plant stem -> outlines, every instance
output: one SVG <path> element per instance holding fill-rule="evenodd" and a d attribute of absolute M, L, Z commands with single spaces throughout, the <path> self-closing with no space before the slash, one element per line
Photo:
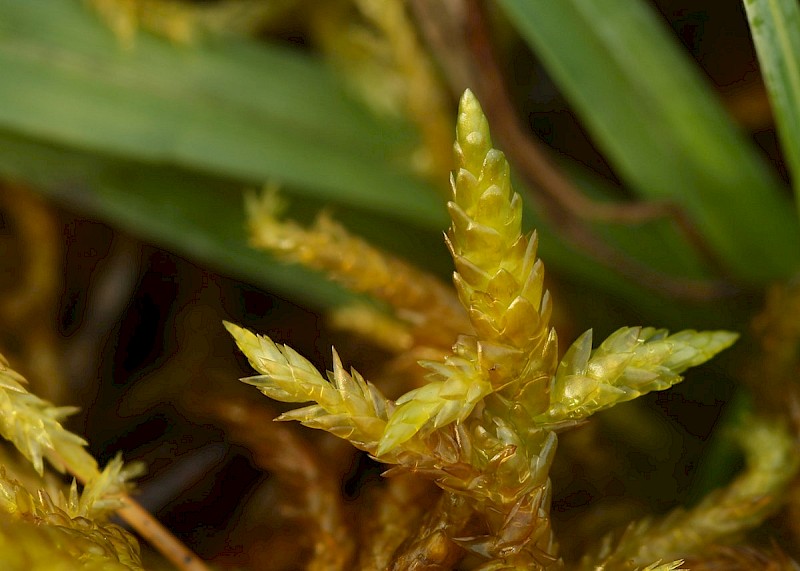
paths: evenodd
<path fill-rule="evenodd" d="M 193 552 L 150 513 L 129 496 L 125 495 L 121 498 L 125 506 L 117 510 L 117 514 L 128 523 L 146 540 L 158 551 L 178 568 L 182 571 L 210 571 L 209 567 Z"/>

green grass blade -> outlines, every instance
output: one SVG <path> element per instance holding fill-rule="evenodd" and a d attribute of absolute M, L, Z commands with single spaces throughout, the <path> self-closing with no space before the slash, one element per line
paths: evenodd
<path fill-rule="evenodd" d="M 110 222 L 117 228 L 231 276 L 265 288 L 300 303 L 329 308 L 352 297 L 345 291 L 315 274 L 298 266 L 282 264 L 248 246 L 242 192 L 238 185 L 170 167 L 139 164 L 59 148 L 0 132 L 0 176 L 33 184 L 40 191 L 67 206 L 86 215 Z"/>
<path fill-rule="evenodd" d="M 143 32 L 132 50 L 124 50 L 97 18 L 77 1 L 23 2 L 0 0 L 0 129 L 62 146 L 111 154 L 136 161 L 166 163 L 258 184 L 271 179 L 293 186 L 322 202 L 334 201 L 441 229 L 447 221 L 442 198 L 400 166 L 412 143 L 409 131 L 401 125 L 379 120 L 346 95 L 334 76 L 321 62 L 296 51 L 246 40 L 220 39 L 198 47 L 176 46 Z"/>
<path fill-rule="evenodd" d="M 734 126 L 661 22 L 643 2 L 628 0 L 500 0 L 510 18 L 546 66 L 615 167 L 622 179 L 644 198 L 665 199 L 680 204 L 694 220 L 713 249 L 740 279 L 759 283 L 792 273 L 800 263 L 800 230 L 778 182 L 741 133 Z"/>
<path fill-rule="evenodd" d="M 0 131 L 0 176 L 34 185 L 37 190 L 78 212 L 107 222 L 115 227 L 215 270 L 265 288 L 300 303 L 321 307 L 331 307 L 352 298 L 345 291 L 316 274 L 297 266 L 280 263 L 248 246 L 241 186 L 237 183 L 168 166 L 141 163 L 53 146 Z M 582 284 L 591 284 L 593 290 L 609 293 L 661 324 L 676 327 L 687 324 L 677 316 L 697 315 L 697 308 L 677 311 L 677 302 L 665 303 L 664 299 L 631 283 L 561 243 L 547 223 L 529 213 L 525 227 L 537 226 L 541 237 L 541 254 L 548 262 L 548 267 Z M 349 208 L 341 210 L 334 209 L 333 214 L 355 232 L 412 261 L 423 265 L 448 281 L 452 265 L 439 231 L 433 231 Z M 315 201 L 292 196 L 287 188 L 289 204 L 298 207 L 289 214 L 310 217 L 320 207 Z"/>
<path fill-rule="evenodd" d="M 745 0 L 744 3 L 759 60 L 778 127 L 778 134 L 793 182 L 796 204 L 800 215 L 800 7 L 796 0 Z"/>

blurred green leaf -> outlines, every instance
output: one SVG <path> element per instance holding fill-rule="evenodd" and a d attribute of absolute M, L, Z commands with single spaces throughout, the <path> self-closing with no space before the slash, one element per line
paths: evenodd
<path fill-rule="evenodd" d="M 788 275 L 800 265 L 800 230 L 778 183 L 745 138 L 737 130 L 661 22 L 643 2 L 627 0 L 499 0 L 509 16 L 557 82 L 615 166 L 623 180 L 644 198 L 674 201 L 687 210 L 714 251 L 740 279 L 758 283 Z"/>
<path fill-rule="evenodd" d="M 744 2 L 761 69 L 763 73 L 778 127 L 778 134 L 792 177 L 798 211 L 800 215 L 800 9 L 797 0 L 745 0 Z"/>
<path fill-rule="evenodd" d="M 119 155 L 132 160 L 165 163 L 256 183 L 273 180 L 292 185 L 323 202 L 346 204 L 441 229 L 447 222 L 442 198 L 402 167 L 412 140 L 404 126 L 379 120 L 349 98 L 323 63 L 298 52 L 247 40 L 221 39 L 199 47 L 176 46 L 144 33 L 138 35 L 134 49 L 124 50 L 97 18 L 77 1 L 24 2 L 0 0 L 0 129 L 63 146 Z"/>
<path fill-rule="evenodd" d="M 352 295 L 301 266 L 284 264 L 248 246 L 241 186 L 236 183 L 170 166 L 146 164 L 53 146 L 0 131 L 0 176 L 33 184 L 42 192 L 68 207 L 99 219 L 112 221 L 116 227 L 215 269 L 283 295 L 296 302 L 322 307 L 330 307 L 352 299 Z M 545 221 L 529 211 L 526 216 L 526 227 L 537 226 L 541 239 L 541 255 L 550 267 L 581 283 L 591 283 L 593 290 L 612 294 L 634 310 L 643 312 L 663 326 L 684 326 L 686 311 L 676 311 L 677 302 L 666 303 L 663 298 L 623 278 L 560 241 Z M 439 233 L 404 223 L 398 223 L 349 208 L 333 214 L 355 231 L 415 262 L 421 261 L 429 269 L 451 271 L 452 266 Z M 290 196 L 289 200 L 308 216 L 318 208 L 315 202 L 305 203 Z M 693 319 L 701 319 L 702 306 L 690 309 Z"/>
<path fill-rule="evenodd" d="M 265 254 L 249 247 L 245 227 L 245 216 L 241 189 L 236 185 L 169 166 L 146 165 L 59 148 L 28 140 L 0 131 L 0 172 L 3 176 L 35 184 L 39 190 L 68 206 L 102 220 L 113 220 L 116 227 L 235 277 L 267 288 L 300 303 L 329 306 L 351 299 L 352 295 L 301 266 L 277 263 Z"/>

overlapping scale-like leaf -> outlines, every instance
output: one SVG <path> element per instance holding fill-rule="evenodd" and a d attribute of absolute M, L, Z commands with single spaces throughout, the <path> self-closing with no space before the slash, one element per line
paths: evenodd
<path fill-rule="evenodd" d="M 9 366 L 4 357 L 0 354 L 0 435 L 11 442 L 33 465 L 39 474 L 43 474 L 43 458 L 47 458 L 50 463 L 59 471 L 69 470 L 74 474 L 84 479 L 94 477 L 98 472 L 97 464 L 93 457 L 85 450 L 86 440 L 62 427 L 61 422 L 69 415 L 76 411 L 76 407 L 57 407 L 29 392 L 26 387 L 27 381 Z"/>
<path fill-rule="evenodd" d="M 596 349 L 592 351 L 592 331 L 588 331 L 576 340 L 565 355 L 559 366 L 553 382 L 550 408 L 536 419 L 541 422 L 556 422 L 568 419 L 582 419 L 596 412 L 655 390 L 663 390 L 682 380 L 681 374 L 687 369 L 705 362 L 734 342 L 738 335 L 724 331 L 699 332 L 688 330 L 671 335 L 664 329 L 625 327 L 612 334 Z"/>
<path fill-rule="evenodd" d="M 307 426 L 323 429 L 349 441 L 357 447 L 374 453 L 385 428 L 393 404 L 375 387 L 354 370 L 347 373 L 334 349 L 333 355 L 333 371 L 329 372 L 327 381 L 309 361 L 287 346 L 278 345 L 266 336 L 257 335 L 226 321 L 225 326 L 251 364 L 262 375 L 241 379 L 246 383 L 254 385 L 264 394 L 271 398 L 285 402 L 313 402 L 317 404 L 287 412 L 280 416 L 279 420 L 296 420 Z"/>
<path fill-rule="evenodd" d="M 472 338 L 462 337 L 456 347 L 457 354 L 438 366 L 426 365 L 435 370 L 431 385 L 413 391 L 398 401 L 399 407 L 389 422 L 380 449 L 386 451 L 412 437 L 417 431 L 441 427 L 451 422 L 464 420 L 479 401 L 492 392 L 503 390 L 533 416 L 547 407 L 549 378 L 555 365 L 555 336 L 548 327 L 551 310 L 549 294 L 543 293 L 544 267 L 536 257 L 537 239 L 535 232 L 524 236 L 521 230 L 522 200 L 511 188 L 509 167 L 503 153 L 493 148 L 487 121 L 476 98 L 467 90 L 460 103 L 455 149 L 458 167 L 451 180 L 453 199 L 448 206 L 452 223 L 447 235 L 447 243 L 455 263 L 454 281 L 460 302 L 466 309 L 475 334 Z M 464 357 L 471 362 L 467 368 L 463 363 Z"/>
<path fill-rule="evenodd" d="M 468 90 L 461 99 L 455 148 L 459 167 L 452 179 L 453 201 L 448 205 L 453 223 L 446 237 L 457 269 L 454 280 L 460 300 L 467 310 L 476 334 L 481 368 L 487 372 L 495 390 L 505 387 L 507 392 L 516 397 L 533 381 L 538 385 L 536 391 L 526 391 L 527 408 L 533 413 L 542 411 L 547 403 L 547 384 L 539 367 L 530 367 L 531 359 L 537 359 L 537 365 L 548 365 L 552 359 L 540 359 L 545 352 L 555 354 L 555 337 L 550 334 L 549 321 L 551 309 L 550 298 L 543 288 L 544 266 L 536 256 L 538 241 L 535 233 L 523 234 L 521 230 L 522 200 L 511 188 L 509 167 L 503 153 L 493 148 L 487 121 L 475 96 Z"/>
<path fill-rule="evenodd" d="M 398 407 L 391 416 L 384 432 L 378 451 L 379 456 L 384 454 L 410 439 L 425 428 L 426 432 L 466 418 L 478 402 L 493 391 L 487 376 L 479 366 L 478 348 L 473 336 L 462 336 L 456 344 L 454 354 L 447 357 L 444 362 L 422 361 L 421 365 L 431 371 L 429 376 L 430 382 L 422 387 L 408 392 L 397 400 Z"/>

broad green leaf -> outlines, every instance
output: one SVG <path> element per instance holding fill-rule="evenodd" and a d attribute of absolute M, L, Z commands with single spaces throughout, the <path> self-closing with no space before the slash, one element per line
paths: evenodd
<path fill-rule="evenodd" d="M 328 306 L 350 299 L 343 290 L 304 268 L 276 263 L 268 256 L 249 247 L 245 227 L 244 206 L 240 187 L 217 179 L 212 179 L 171 167 L 147 165 L 91 156 L 13 137 L 0 131 L 0 175 L 34 184 L 38 190 L 66 205 L 87 215 L 112 222 L 118 228 L 230 275 L 287 296 L 300 303 Z"/>
<path fill-rule="evenodd" d="M 0 129 L 62 146 L 113 154 L 132 160 L 171 164 L 258 184 L 270 179 L 294 186 L 315 198 L 379 212 L 439 229 L 447 223 L 443 201 L 431 188 L 412 177 L 401 165 L 412 146 L 408 131 L 400 125 L 378 120 L 346 95 L 331 72 L 319 61 L 296 51 L 247 40 L 222 39 L 200 46 L 176 46 L 142 32 L 133 48 L 126 51 L 96 17 L 78 1 L 23 2 L 0 0 Z"/>
<path fill-rule="evenodd" d="M 704 85 L 701 78 L 660 21 L 643 2 L 628 0 L 499 0 L 509 17 L 553 76 L 625 182 L 644 198 L 670 200 L 682 206 L 691 216 L 714 251 L 740 279 L 759 283 L 789 274 L 800 265 L 800 230 L 779 184 Z"/>
<path fill-rule="evenodd" d="M 171 250 L 192 260 L 285 296 L 297 302 L 326 307 L 342 303 L 351 298 L 342 289 L 315 273 L 298 266 L 281 263 L 248 246 L 241 184 L 190 172 L 173 167 L 134 162 L 47 145 L 0 131 L 0 176 L 32 184 L 40 191 L 74 210 L 105 221 L 140 238 Z M 676 313 L 676 306 L 618 276 L 571 248 L 564 246 L 543 220 L 532 216 L 526 223 L 526 227 L 537 226 L 541 239 L 541 254 L 550 267 L 583 283 L 591 283 L 594 291 L 610 293 L 659 322 L 676 326 L 685 325 L 685 320 L 676 320 L 676 316 L 688 314 L 686 310 Z M 349 227 L 414 262 L 441 273 L 445 280 L 453 268 L 439 232 L 399 223 L 355 209 L 333 210 Z M 311 216 L 321 206 L 313 201 L 299 204 L 301 210 Z M 301 202 L 287 190 L 289 203 Z M 699 317 L 692 308 L 693 320 Z"/>
<path fill-rule="evenodd" d="M 744 2 L 760 65 L 766 84 L 778 126 L 778 135 L 792 176 L 798 210 L 800 214 L 800 7 L 797 0 L 745 0 Z"/>

